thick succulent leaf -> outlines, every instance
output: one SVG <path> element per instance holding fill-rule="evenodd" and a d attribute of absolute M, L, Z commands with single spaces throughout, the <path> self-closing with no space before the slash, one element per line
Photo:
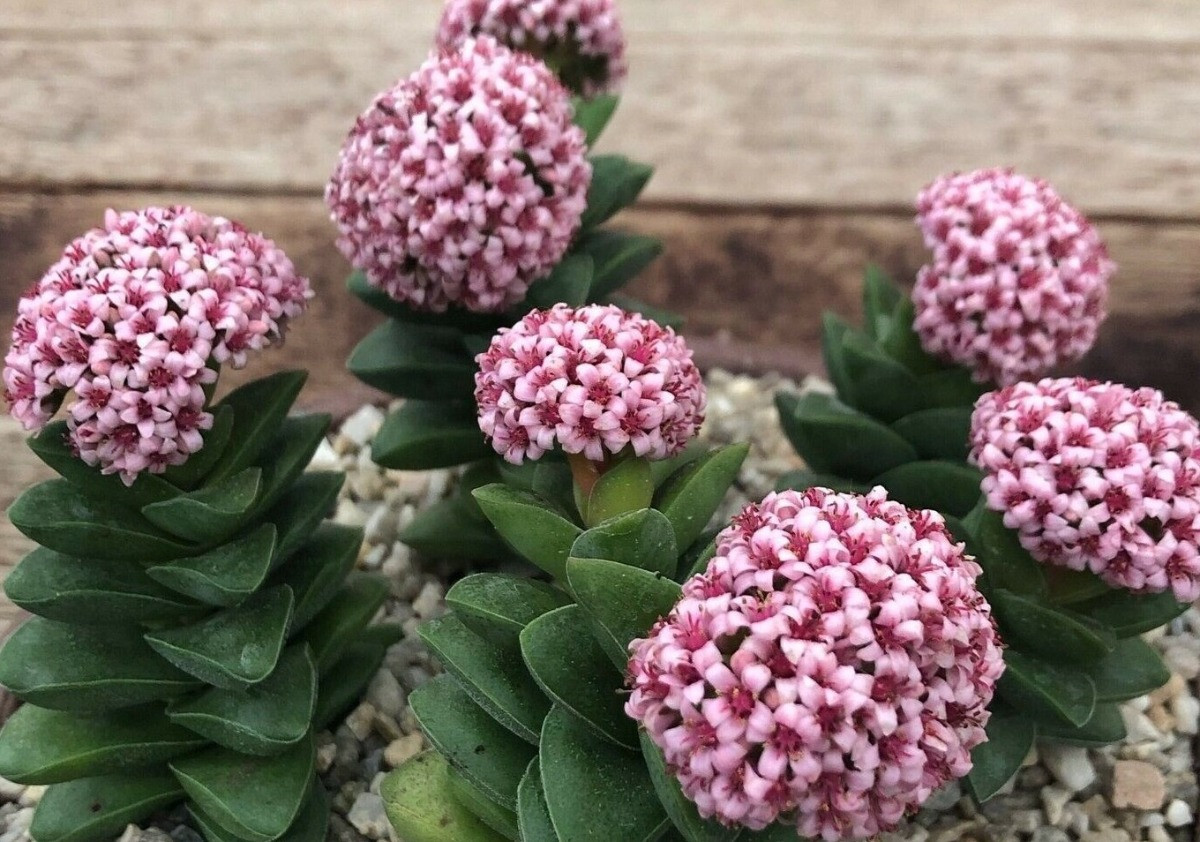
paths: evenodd
<path fill-rule="evenodd" d="M 1090 747 L 1099 747 L 1122 741 L 1126 736 L 1126 728 L 1118 703 L 1100 703 L 1087 723 L 1080 727 L 1069 726 L 1057 719 L 1038 720 L 1037 727 L 1039 739 L 1051 742 Z"/>
<path fill-rule="evenodd" d="M 275 525 L 277 534 L 276 546 L 272 565 L 276 566 L 289 558 L 311 535 L 325 517 L 332 512 L 337 495 L 345 479 L 343 474 L 332 472 L 311 472 L 303 475 L 291 486 L 263 518 Z"/>
<path fill-rule="evenodd" d="M 664 327 L 670 327 L 679 332 L 684 326 L 687 321 L 682 314 L 652 305 L 644 301 L 622 293 L 611 293 L 601 298 L 600 303 L 611 304 L 631 313 L 637 313 L 655 322 Z"/>
<path fill-rule="evenodd" d="M 887 334 L 891 327 L 894 313 L 903 296 L 902 292 L 891 280 L 881 267 L 870 263 L 864 271 L 863 300 L 864 323 L 867 334 L 873 339 L 878 339 Z"/>
<path fill-rule="evenodd" d="M 283 586 L 260 592 L 237 607 L 221 610 L 198 624 L 151 632 L 146 635 L 147 642 L 163 657 L 181 669 L 208 684 L 228 690 L 244 689 L 265 679 L 274 670 L 287 634 L 294 601 L 290 588 Z"/>
<path fill-rule="evenodd" d="M 205 479 L 206 484 L 215 484 L 253 465 L 259 456 L 275 436 L 307 379 L 307 373 L 302 371 L 283 371 L 250 382 L 234 390 L 221 401 L 218 407 L 231 407 L 234 413 L 234 420 L 228 444 L 217 463 Z"/>
<path fill-rule="evenodd" d="M 212 687 L 192 696 L 174 701 L 167 710 L 170 720 L 225 747 L 241 753 L 267 756 L 278 753 L 302 739 L 309 729 L 316 702 L 317 686 L 315 666 L 306 646 L 291 646 L 280 656 L 277 666 L 268 678 L 246 689 L 228 690 Z"/>
<path fill-rule="evenodd" d="M 741 832 L 739 827 L 726 827 L 715 821 L 701 818 L 694 803 L 684 795 L 677 778 L 668 769 L 662 752 L 653 742 L 644 730 L 639 730 L 640 748 L 655 791 L 662 805 L 675 828 L 686 842 L 733 842 Z"/>
<path fill-rule="evenodd" d="M 201 484 L 224 454 L 234 427 L 235 413 L 233 407 L 224 405 L 212 408 L 213 423 L 210 429 L 202 433 L 203 442 L 200 450 L 191 454 L 183 464 L 169 467 L 163 475 L 163 479 L 180 489 L 192 489 Z M 148 475 L 144 474 L 135 482 L 136 486 Z M 141 502 L 142 506 L 156 501 L 151 499 Z"/>
<path fill-rule="evenodd" d="M 389 296 L 386 292 L 370 283 L 362 272 L 356 271 L 347 276 L 347 290 L 372 308 L 391 318 L 404 322 L 410 322 L 490 335 L 506 324 L 511 324 L 503 314 L 474 313 L 461 308 L 451 308 L 443 313 L 432 313 L 415 310 Z"/>
<path fill-rule="evenodd" d="M 929 408 L 963 406 L 973 406 L 980 396 L 993 387 L 989 385 L 974 382 L 968 369 L 957 367 L 926 373 L 919 378 L 921 392 L 925 406 Z"/>
<path fill-rule="evenodd" d="M 818 393 L 809 393 L 799 397 L 785 392 L 776 394 L 776 403 L 783 432 L 812 471 L 844 477 L 850 480 L 866 481 L 881 473 L 919 458 L 915 448 L 889 427 L 843 404 L 831 396 Z"/>
<path fill-rule="evenodd" d="M 582 217 L 581 228 L 586 231 L 598 226 L 635 201 L 653 174 L 653 167 L 629 159 L 619 155 L 591 155 L 590 160 L 593 170 L 592 178 L 587 197 L 587 207 Z"/>
<path fill-rule="evenodd" d="M 295 482 L 305 470 L 328 430 L 331 422 L 330 416 L 326 414 L 304 414 L 285 418 L 276 434 L 259 456 L 255 464 L 261 469 L 263 477 L 262 490 L 254 509 L 256 515 L 272 507 Z"/>
<path fill-rule="evenodd" d="M 675 529 L 676 547 L 689 547 L 705 529 L 736 478 L 749 449 L 748 444 L 734 444 L 716 449 L 682 467 L 661 485 L 654 497 L 654 507 L 665 515 Z"/>
<path fill-rule="evenodd" d="M 383 467 L 405 470 L 427 470 L 454 466 L 487 457 L 494 452 L 480 431 L 475 404 L 464 401 L 425 401 L 409 400 L 387 417 L 372 444 L 372 459 Z"/>
<path fill-rule="evenodd" d="M 554 609 L 570 603 L 569 597 L 558 589 L 548 584 L 524 577 L 507 574 L 485 572 L 468 576 L 453 584 L 445 596 L 446 604 L 463 623 L 485 639 L 494 640 L 505 646 L 517 646 L 520 633 L 534 619 Z"/>
<path fill-rule="evenodd" d="M 822 336 L 821 340 L 822 354 L 828 376 L 836 391 L 844 400 L 848 400 L 850 385 L 844 359 L 844 337 L 854 330 L 844 319 L 831 312 L 823 312 L 822 317 Z"/>
<path fill-rule="evenodd" d="M 490 798 L 467 778 L 452 767 L 449 770 L 449 782 L 452 795 L 491 828 L 513 842 L 519 842 L 520 837 L 516 812 L 500 805 Z"/>
<path fill-rule="evenodd" d="M 911 462 L 897 466 L 876 477 L 873 483 L 885 486 L 891 498 L 899 501 L 912 508 L 942 511 L 954 516 L 963 517 L 970 513 L 980 499 L 980 484 L 982 476 L 978 470 L 967 465 L 948 461 L 930 460 Z"/>
<path fill-rule="evenodd" d="M 590 231 L 581 238 L 574 250 L 590 255 L 594 262 L 595 270 L 589 297 L 594 301 L 611 295 L 626 285 L 662 253 L 663 245 L 659 240 L 649 237 L 623 233 L 609 230 Z"/>
<path fill-rule="evenodd" d="M 291 590 L 295 599 L 289 634 L 294 634 L 305 626 L 324 608 L 337 592 L 337 588 L 354 567 L 362 544 L 362 532 L 360 528 L 332 523 L 323 523 L 309 540 L 271 578 L 272 585 L 287 585 Z"/>
<path fill-rule="evenodd" d="M 610 94 L 603 94 L 590 98 L 577 97 L 573 99 L 574 113 L 573 122 L 584 131 L 586 143 L 589 148 L 595 145 L 617 109 L 620 100 L 618 96 Z"/>
<path fill-rule="evenodd" d="M 146 519 L 162 530 L 184 540 L 203 545 L 211 545 L 232 534 L 243 521 L 259 496 L 262 486 L 262 471 L 252 466 L 220 481 L 205 485 L 194 491 L 143 507 L 142 512 Z"/>
<path fill-rule="evenodd" d="M 992 591 L 989 600 L 996 613 L 1005 642 L 1046 660 L 1090 664 L 1112 653 L 1117 639 L 1108 629 L 1086 617 L 997 588 Z"/>
<path fill-rule="evenodd" d="M 1043 565 L 1043 574 L 1047 584 L 1047 597 L 1050 602 L 1057 605 L 1072 605 L 1089 600 L 1108 593 L 1114 590 L 1089 570 L 1079 571 L 1055 565 Z"/>
<path fill-rule="evenodd" d="M 39 842 L 90 842 L 117 837 L 128 824 L 138 824 L 155 813 L 182 799 L 183 791 L 173 776 L 164 771 L 135 775 L 111 775 L 79 779 L 50 786 L 40 800 L 30 828 L 31 836 Z"/>
<path fill-rule="evenodd" d="M 982 499 L 973 510 L 963 519 L 962 524 L 973 536 L 977 560 L 983 569 L 990 588 L 1003 588 L 1015 593 L 1027 596 L 1040 597 L 1046 593 L 1046 583 L 1041 565 L 1021 546 L 1017 532 L 1004 527 L 1002 515 L 987 508 Z"/>
<path fill-rule="evenodd" d="M 386 653 L 387 646 L 381 643 L 367 641 L 352 644 L 325 672 L 319 685 L 316 707 L 312 716 L 314 729 L 318 731 L 327 729 L 355 706 L 377 671 Z"/>
<path fill-rule="evenodd" d="M 503 838 L 473 814 L 452 794 L 449 777 L 450 768 L 443 757 L 434 751 L 427 751 L 408 761 L 385 777 L 379 787 L 387 816 L 398 836 L 408 842 L 500 842 Z"/>
<path fill-rule="evenodd" d="M 424 556 L 439 559 L 472 560 L 493 560 L 509 556 L 512 552 L 480 510 L 479 506 L 470 495 L 457 495 L 437 502 L 418 512 L 411 522 L 400 531 L 400 540 Z"/>
<path fill-rule="evenodd" d="M 631 458 L 620 462 L 601 475 L 596 482 L 584 506 L 579 507 L 585 523 L 593 526 L 625 513 L 649 507 L 654 497 L 655 487 L 648 461 L 638 458 Z"/>
<path fill-rule="evenodd" d="M 171 723 L 164 715 L 160 706 L 131 708 L 96 715 L 50 710 L 27 704 L 15 710 L 0 733 L 0 775 L 14 782 L 31 785 L 47 784 L 161 765 L 170 759 L 203 747 L 207 743 L 201 736 Z"/>
<path fill-rule="evenodd" d="M 537 749 L 502 726 L 475 703 L 457 681 L 448 675 L 440 675 L 414 690 L 409 698 L 413 712 L 430 741 L 458 771 L 467 777 L 489 797 L 508 809 L 516 810 L 517 784 Z"/>
<path fill-rule="evenodd" d="M 633 721 L 624 714 L 623 675 L 609 663 L 604 650 L 591 632 L 589 620 L 578 605 L 568 605 L 545 614 L 530 623 L 521 634 L 521 653 L 530 673 L 548 697 L 574 715 L 602 738 L 631 749 L 637 748 L 637 730 Z"/>
<path fill-rule="evenodd" d="M 34 616 L 17 629 L 0 652 L 0 683 L 27 702 L 43 707 L 59 710 L 99 711 L 114 709 L 177 696 L 197 686 L 198 682 L 157 655 L 145 642 L 139 629 L 128 626 L 87 626 L 62 623 Z"/>
<path fill-rule="evenodd" d="M 1051 663 L 1009 648 L 1004 653 L 1006 668 L 997 686 L 998 695 L 1024 715 L 1047 716 L 1077 727 L 1087 724 L 1096 706 L 1096 688 L 1090 676 L 1080 669 Z"/>
<path fill-rule="evenodd" d="M 294 823 L 276 842 L 325 842 L 329 828 L 330 814 L 329 797 L 320 781 L 315 779 Z M 194 802 L 188 802 L 188 811 L 208 842 L 245 842 L 222 826 Z"/>
<path fill-rule="evenodd" d="M 502 725 L 524 740 L 536 745 L 542 722 L 551 705 L 526 669 L 519 652 L 513 648 L 503 647 L 471 630 L 454 613 L 426 622 L 420 629 L 420 635 L 446 670 L 458 679 L 461 686 L 473 700 Z"/>
<path fill-rule="evenodd" d="M 843 334 L 841 358 L 847 380 L 847 391 L 844 396 L 848 403 L 870 416 L 889 423 L 922 408 L 921 392 L 918 380 L 908 369 L 888 356 L 868 337 L 851 329 Z"/>
<path fill-rule="evenodd" d="M 672 580 L 613 561 L 571 558 L 567 565 L 567 578 L 571 589 L 593 623 L 593 629 L 597 639 L 618 670 L 623 671 L 628 663 L 628 645 L 633 639 L 643 637 L 659 618 L 668 614 L 681 595 L 681 587 Z"/>
<path fill-rule="evenodd" d="M 1169 591 L 1155 594 L 1135 594 L 1125 590 L 1114 590 L 1107 594 L 1074 606 L 1077 611 L 1109 627 L 1120 638 L 1130 637 L 1150 631 L 1166 624 L 1186 611 L 1190 604 L 1177 602 Z"/>
<path fill-rule="evenodd" d="M 972 406 L 956 406 L 920 410 L 900 418 L 892 424 L 892 429 L 912 445 L 922 459 L 935 459 L 965 462 L 969 448 L 969 436 Z"/>
<path fill-rule="evenodd" d="M 1156 650 L 1137 636 L 1119 640 L 1110 653 L 1085 666 L 1095 685 L 1099 702 L 1112 702 L 1123 701 L 1147 694 L 1164 685 L 1170 678 L 1170 671 Z"/>
<path fill-rule="evenodd" d="M 779 491 L 791 489 L 800 490 L 816 487 L 821 487 L 842 492 L 858 494 L 865 494 L 871 490 L 870 483 L 855 482 L 832 474 L 817 473 L 806 469 L 799 469 L 782 474 L 775 483 L 775 490 Z"/>
<path fill-rule="evenodd" d="M 407 323 L 391 319 L 376 328 L 364 338 L 354 350 L 347 364 L 351 372 L 366 384 L 398 396 L 423 400 L 467 400 L 473 392 L 475 367 L 471 356 L 463 346 L 460 333 L 456 330 L 423 324 Z"/>
<path fill-rule="evenodd" d="M 228 831 L 249 842 L 271 842 L 284 834 L 298 817 L 312 785 L 315 754 L 314 741 L 310 735 L 282 752 L 269 758 L 240 754 L 219 746 L 175 761 L 170 766 L 187 795 L 208 816 Z"/>
<path fill-rule="evenodd" d="M 915 317 L 915 307 L 910 296 L 905 295 L 898 301 L 890 319 L 887 330 L 878 337 L 880 349 L 891 358 L 895 360 L 916 375 L 922 376 L 943 371 L 947 366 L 924 351 L 919 338 L 913 328 Z"/>
<path fill-rule="evenodd" d="M 12 571 L 4 583 L 5 592 L 13 603 L 33 613 L 50 619 L 79 624 L 140 623 L 179 620 L 204 609 L 157 583 L 136 562 L 77 558 L 39 547 L 26 556 Z"/>
<path fill-rule="evenodd" d="M 199 556 L 171 561 L 148 568 L 145 574 L 152 580 L 171 590 L 210 605 L 226 607 L 235 605 L 245 600 L 263 584 L 270 567 L 276 543 L 276 530 L 273 524 L 265 523 L 235 541 L 217 547 Z"/>
<path fill-rule="evenodd" d="M 539 760 L 536 756 L 529 764 L 518 786 L 518 805 L 517 810 L 518 826 L 522 842 L 559 842 L 548 809 L 541 777 Z"/>
<path fill-rule="evenodd" d="M 591 256 L 586 254 L 573 254 L 568 256 L 553 269 L 550 274 L 531 285 L 527 293 L 524 306 L 541 309 L 549 309 L 561 303 L 573 307 L 580 307 L 588 301 L 588 296 L 595 270 L 595 263 Z"/>
<path fill-rule="evenodd" d="M 297 639 L 307 642 L 313 654 L 319 673 L 323 673 L 334 664 L 367 626 L 386 600 L 389 589 L 387 581 L 380 576 L 364 574 L 353 574 L 328 603 L 299 634 Z"/>
<path fill-rule="evenodd" d="M 566 560 L 573 542 L 583 532 L 580 528 L 554 509 L 546 500 L 530 493 L 512 489 L 500 484 L 492 484 L 475 489 L 473 495 L 485 515 L 504 539 L 523 557 L 558 579 L 562 578 Z"/>
<path fill-rule="evenodd" d="M 674 529 L 670 521 L 659 511 L 652 509 L 643 509 L 615 516 L 586 531 L 576 539 L 570 551 L 570 557 L 605 559 L 619 562 L 670 577 L 674 576 L 678 560 Z"/>
<path fill-rule="evenodd" d="M 101 557 L 127 561 L 152 562 L 193 554 L 198 550 L 194 546 L 176 539 L 158 529 L 141 515 L 118 504 L 111 498 L 89 497 L 65 480 L 57 479 L 38 484 L 22 493 L 8 510 L 9 519 L 17 529 L 40 545 L 67 555 L 82 557 Z"/>
<path fill-rule="evenodd" d="M 622 748 L 602 739 L 557 704 L 545 720 L 539 753 L 545 797 L 554 828 L 562 842 L 587 842 L 604 839 L 619 839 L 625 842 L 651 842 L 661 835 L 669 821 L 657 796 L 641 753 Z"/>
<path fill-rule="evenodd" d="M 674 579 L 681 583 L 692 577 L 705 571 L 712 559 L 716 554 L 716 538 L 717 532 L 713 531 L 704 534 L 698 539 L 681 559 L 680 569 Z"/>
<path fill-rule="evenodd" d="M 651 475 L 656 489 L 660 487 L 669 477 L 684 467 L 710 452 L 710 448 L 698 441 L 693 440 L 681 451 L 673 456 L 650 462 Z"/>
<path fill-rule="evenodd" d="M 1019 770 L 1036 737 L 1036 727 L 1033 719 L 1027 714 L 1006 710 L 994 712 L 986 727 L 987 740 L 974 748 L 971 754 L 973 766 L 966 780 L 973 795 L 981 804 L 996 795 Z"/>

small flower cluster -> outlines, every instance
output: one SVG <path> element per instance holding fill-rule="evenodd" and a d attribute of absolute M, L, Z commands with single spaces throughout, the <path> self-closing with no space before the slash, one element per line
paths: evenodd
<path fill-rule="evenodd" d="M 481 429 L 504 459 L 519 464 L 526 458 L 536 459 L 555 446 L 597 462 L 628 447 L 638 455 L 660 460 L 681 450 L 692 440 L 703 420 L 706 392 L 688 346 L 675 332 L 637 314 L 630 314 L 614 306 L 592 305 L 574 309 L 561 305 L 549 310 L 535 310 L 510 329 L 501 330 L 487 351 L 477 356 L 476 395 Z"/>
<path fill-rule="evenodd" d="M 987 473 L 982 485 L 989 507 L 1004 514 L 1005 525 L 1019 531 L 1020 542 L 1036 559 L 1078 570 L 1088 569 L 1113 586 L 1152 593 L 1171 590 L 1180 602 L 1200 599 L 1200 424 L 1154 388 L 1131 389 L 1118 384 L 1066 378 L 1019 383 L 981 397 L 972 416 L 971 459 Z"/>
<path fill-rule="evenodd" d="M 631 642 L 629 715 L 642 723 L 702 815 L 759 830 L 777 820 L 794 821 L 800 835 L 833 840 L 869 836 L 896 825 L 906 809 L 920 805 L 938 786 L 971 770 L 970 750 L 985 739 L 986 710 L 1003 665 L 990 610 L 974 584 L 980 568 L 953 541 L 935 511 L 916 512 L 888 499 L 881 487 L 862 497 L 817 488 L 773 494 L 743 510 L 717 538 L 716 554 L 705 572 L 685 582 L 682 599 L 645 639 Z"/>
<path fill-rule="evenodd" d="M 1005 170 L 991 169 L 939 178 L 918 196 L 918 222 L 934 258 L 920 270 L 913 295 L 916 313 L 915 328 L 927 353 L 970 367 L 977 381 L 1008 385 L 1024 377 L 1039 376 L 1056 365 L 1080 357 L 1090 349 L 1105 314 L 1108 281 L 1115 268 L 1098 233 L 1078 211 L 1064 201 L 1049 184 Z"/>
<path fill-rule="evenodd" d="M 477 312 L 497 312 L 520 301 L 531 283 L 546 274 L 561 260 L 580 224 L 591 179 L 584 134 L 573 122 L 569 94 L 542 63 L 527 55 L 512 52 L 489 37 L 468 40 L 457 50 L 430 57 L 412 76 L 379 95 L 350 131 L 325 195 L 339 230 L 338 247 L 352 264 L 396 300 L 420 311 L 443 312 L 452 304 Z"/>
<path fill-rule="evenodd" d="M 509 47 L 536 55 L 557 68 L 563 76 L 579 76 L 579 93 L 589 97 L 618 90 L 627 73 L 625 38 L 614 0 L 546 0 L 532 4 L 526 0 L 448 0 L 439 25 L 437 43 L 444 49 L 454 49 L 468 38 L 482 34 L 491 35 Z"/>
<path fill-rule="evenodd" d="M 4 370 L 5 397 L 14 416 L 30 431 L 45 426 L 69 391 L 75 392 L 68 419 L 70 440 L 83 460 L 131 483 L 141 471 L 159 472 L 182 462 L 202 445 L 202 431 L 212 425 L 205 389 L 215 382 L 220 364 L 242 367 L 248 353 L 281 338 L 288 320 L 302 313 L 311 294 L 307 280 L 297 275 L 291 262 L 272 241 L 229 220 L 180 207 L 106 214 L 103 226 L 73 241 L 38 283 L 21 299 Z"/>

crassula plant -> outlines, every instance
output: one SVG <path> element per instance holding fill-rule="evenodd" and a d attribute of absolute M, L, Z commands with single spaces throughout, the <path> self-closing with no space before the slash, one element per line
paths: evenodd
<path fill-rule="evenodd" d="M 36 842 L 80 842 L 108 838 L 161 809 L 185 800 L 196 825 L 210 841 L 324 840 L 329 806 L 314 771 L 314 734 L 346 710 L 375 671 L 393 634 L 388 627 L 367 628 L 388 592 L 384 581 L 351 573 L 362 541 L 359 530 L 322 522 L 343 483 L 340 473 L 303 473 L 330 423 L 325 415 L 288 415 L 306 377 L 288 371 L 250 382 L 216 399 L 220 371 L 244 366 L 251 352 L 281 341 L 289 321 L 303 312 L 312 291 L 277 245 L 234 222 L 181 207 L 108 214 L 102 226 L 78 238 L 21 301 L 4 370 L 5 397 L 14 416 L 34 432 L 29 447 L 60 476 L 22 493 L 7 513 L 15 526 L 40 545 L 20 562 L 4 584 L 9 599 L 33 614 L 0 649 L 0 681 L 24 702 L 0 732 L 0 776 L 25 784 L 48 784 L 31 825 Z"/>

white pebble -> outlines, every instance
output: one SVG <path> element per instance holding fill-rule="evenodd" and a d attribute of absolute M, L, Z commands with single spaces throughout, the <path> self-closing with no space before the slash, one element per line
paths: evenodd
<path fill-rule="evenodd" d="M 0 801 L 17 801 L 25 790 L 25 786 L 0 777 Z"/>
<path fill-rule="evenodd" d="M 340 471 L 340 461 L 338 455 L 327 439 L 322 439 L 308 465 L 308 470 L 315 471 Z"/>
<path fill-rule="evenodd" d="M 372 725 L 376 712 L 375 707 L 368 702 L 363 702 L 346 718 L 345 725 L 359 742 L 363 742 L 371 732 Z"/>
<path fill-rule="evenodd" d="M 371 839 L 383 839 L 387 837 L 389 825 L 386 816 L 382 799 L 380 795 L 369 792 L 364 792 L 357 797 L 347 816 L 348 820 L 353 827 L 365 836 Z"/>
<path fill-rule="evenodd" d="M 443 606 L 443 588 L 441 584 L 435 581 L 428 581 L 423 587 L 412 603 L 415 614 L 422 619 L 429 619 L 441 613 Z"/>
<path fill-rule="evenodd" d="M 1166 823 L 1172 827 L 1182 827 L 1191 823 L 1193 818 L 1192 810 L 1186 802 L 1180 799 L 1175 799 L 1169 804 L 1164 813 Z"/>
<path fill-rule="evenodd" d="M 366 698 L 379 712 L 394 717 L 399 715 L 404 705 L 404 693 L 395 676 L 389 671 L 385 669 L 380 669 L 373 678 L 368 688 Z"/>
<path fill-rule="evenodd" d="M 391 742 L 384 751 L 384 760 L 387 765 L 394 768 L 399 766 L 423 750 L 424 742 L 422 735 L 418 732 L 405 735 Z"/>
<path fill-rule="evenodd" d="M 366 521 L 364 529 L 365 538 L 368 543 L 383 545 L 391 544 L 395 537 L 397 525 L 397 514 L 396 510 L 386 505 L 379 505 Z"/>
<path fill-rule="evenodd" d="M 371 405 L 365 405 L 345 420 L 340 429 L 340 434 L 359 448 L 363 447 L 375 436 L 382 424 L 385 416 L 381 410 Z"/>
<path fill-rule="evenodd" d="M 1184 693 L 1172 699 L 1170 705 L 1171 711 L 1176 721 L 1176 729 L 1181 733 L 1187 735 L 1196 735 L 1200 730 L 1200 700 L 1193 696 Z"/>
<path fill-rule="evenodd" d="M 1042 756 L 1043 761 L 1056 779 L 1072 792 L 1078 792 L 1090 786 L 1096 780 L 1096 772 L 1086 750 L 1080 747 L 1049 744 L 1043 747 Z"/>

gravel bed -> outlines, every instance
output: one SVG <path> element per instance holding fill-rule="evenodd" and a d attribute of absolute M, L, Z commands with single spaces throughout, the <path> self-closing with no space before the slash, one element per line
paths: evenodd
<path fill-rule="evenodd" d="M 954 783 L 938 793 L 899 830 L 881 837 L 881 842 L 1023 842 L 1136 842 L 1193 842 L 1198 790 L 1193 753 L 1200 711 L 1196 690 L 1200 671 L 1200 611 L 1195 607 L 1153 638 L 1173 672 L 1171 681 L 1159 691 L 1128 703 L 1122 708 L 1129 734 L 1123 743 L 1100 750 L 1055 746 L 1033 751 L 1008 791 L 979 808 Z M 425 744 L 407 704 L 408 693 L 439 671 L 417 636 L 418 624 L 443 612 L 445 586 L 468 570 L 419 558 L 395 537 L 420 509 L 445 496 L 457 482 L 457 471 L 406 472 L 380 469 L 370 461 L 369 444 L 385 416 L 381 409 L 367 405 L 351 416 L 314 457 L 312 468 L 346 470 L 348 477 L 334 517 L 338 522 L 363 526 L 366 538 L 358 566 L 384 573 L 391 581 L 391 597 L 381 613 L 404 628 L 404 638 L 392 647 L 361 704 L 333 731 L 318 735 L 317 764 L 334 802 L 330 839 L 346 842 L 393 839 L 377 789 L 382 775 L 422 750 Z M 781 473 L 802 466 L 778 428 L 771 396 L 779 388 L 796 389 L 795 383 L 773 376 L 754 378 L 713 371 L 708 376 L 710 411 L 701 438 L 712 444 L 749 440 L 753 446 L 735 489 L 718 517 L 726 518 L 748 501 L 765 495 Z M 26 842 L 28 824 L 43 787 L 21 787 L 0 778 L 0 842 Z M 121 842 L 203 842 L 178 813 L 160 817 L 149 828 L 128 827 Z M 826 389 L 825 384 L 810 379 L 803 389 Z"/>

